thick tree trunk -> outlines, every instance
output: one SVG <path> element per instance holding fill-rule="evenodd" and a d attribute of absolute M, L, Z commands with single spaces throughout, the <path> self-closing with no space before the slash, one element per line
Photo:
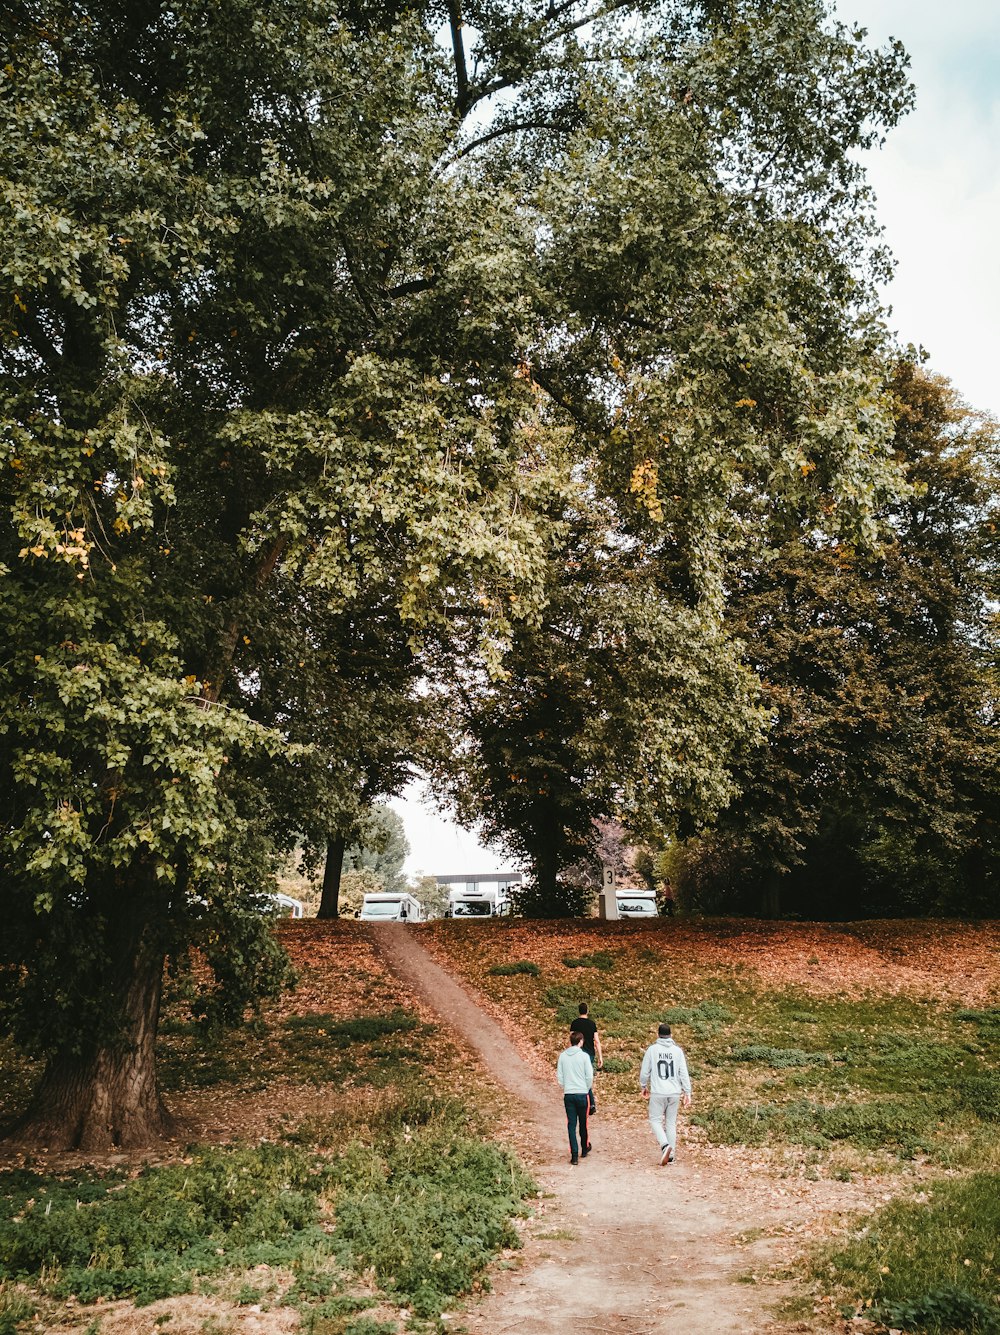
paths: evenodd
<path fill-rule="evenodd" d="M 142 925 L 134 914 L 131 923 L 119 923 L 113 955 L 117 987 L 110 978 L 108 990 L 120 1009 L 121 1035 L 113 1041 L 88 1041 L 86 1036 L 77 1036 L 76 1051 L 65 1051 L 51 1057 L 27 1111 L 8 1135 L 20 1143 L 57 1149 L 102 1152 L 117 1148 L 134 1150 L 154 1144 L 172 1131 L 172 1119 L 159 1094 L 155 1049 L 161 999 L 164 952 L 148 947 Z"/>
<path fill-rule="evenodd" d="M 339 917 L 339 897 L 343 864 L 346 847 L 346 839 L 342 834 L 328 840 L 320 905 L 317 914 L 317 918 L 326 919 Z"/>
<path fill-rule="evenodd" d="M 780 916 L 781 885 L 779 875 L 770 875 L 764 884 L 761 893 L 761 905 L 760 910 L 762 918 L 775 919 Z"/>

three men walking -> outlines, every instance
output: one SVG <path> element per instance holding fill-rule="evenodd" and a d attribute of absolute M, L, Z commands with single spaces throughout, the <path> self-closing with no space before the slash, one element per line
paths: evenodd
<path fill-rule="evenodd" d="M 645 1050 L 640 1070 L 639 1083 L 642 1094 L 649 1102 L 649 1121 L 660 1150 L 660 1164 L 666 1166 L 673 1162 L 676 1150 L 678 1108 L 681 1103 L 686 1107 L 691 1105 L 691 1083 L 684 1051 L 672 1038 L 670 1024 L 659 1023 L 656 1041 Z M 557 1064 L 557 1079 L 563 1091 L 570 1151 L 570 1163 L 575 1165 L 590 1152 L 589 1125 L 595 1062 L 584 1046 L 588 1028 L 576 1020 L 570 1034 L 570 1045 L 560 1053 Z M 580 1016 L 587 1016 L 587 1007 L 581 1003 Z M 600 1046 L 595 1049 L 600 1060 Z"/>

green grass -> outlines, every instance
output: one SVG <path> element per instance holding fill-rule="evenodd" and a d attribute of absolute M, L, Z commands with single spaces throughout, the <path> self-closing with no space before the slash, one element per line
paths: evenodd
<path fill-rule="evenodd" d="M 536 963 L 525 960 L 521 960 L 512 963 L 495 965 L 489 969 L 490 975 L 501 976 L 526 975 L 536 977 L 540 975 L 541 969 Z"/>
<path fill-rule="evenodd" d="M 678 981 L 661 975 L 650 960 L 642 965 L 641 978 L 628 978 L 627 960 L 618 962 L 622 980 L 591 996 L 591 1014 L 598 1022 L 605 1054 L 604 1095 L 633 1098 L 631 1074 L 660 1021 L 666 1019 L 686 1052 L 697 1092 L 697 1122 L 716 1143 L 827 1148 L 841 1142 L 867 1154 L 882 1149 L 905 1159 L 928 1149 L 938 1156 L 956 1155 L 956 1166 L 1000 1113 L 1000 1035 L 994 1010 L 954 1012 L 947 1004 L 898 996 L 814 997 L 792 989 L 769 991 L 734 971 Z M 536 1001 L 542 1027 L 564 1027 L 575 1016 L 575 1003 L 565 988 L 537 986 Z M 670 997 L 670 1005 L 656 1005 L 656 994 Z"/>
<path fill-rule="evenodd" d="M 139 1305 L 198 1289 L 205 1280 L 262 1265 L 293 1270 L 298 1277 L 282 1301 L 313 1317 L 324 1306 L 323 1323 L 344 1314 L 343 1298 L 333 1292 L 370 1267 L 385 1290 L 423 1319 L 436 1317 L 455 1296 L 469 1291 L 499 1249 L 519 1245 L 512 1221 L 533 1185 L 512 1157 L 483 1139 L 457 1104 L 407 1106 L 386 1101 L 376 1125 L 365 1138 L 342 1139 L 342 1122 L 328 1130 L 335 1152 L 323 1154 L 294 1142 L 197 1150 L 182 1163 L 148 1168 L 135 1178 L 87 1173 L 58 1177 L 19 1171 L 0 1174 L 0 1279 L 26 1282 L 48 1298 L 130 1298 Z M 245 1282 L 235 1293 L 237 1303 L 249 1301 Z M 318 1125 L 309 1134 L 322 1141 Z"/>
<path fill-rule="evenodd" d="M 925 1332 L 1000 1333 L 1000 1307 L 997 1300 L 997 1275 L 1000 1268 L 1000 1174 L 978 1173 L 957 1181 L 941 1181 L 927 1188 L 918 1199 L 898 1199 L 864 1221 L 847 1244 L 827 1249 L 815 1257 L 815 1272 L 825 1286 L 831 1283 L 855 1302 L 872 1301 L 877 1318 L 892 1328 Z"/>
<path fill-rule="evenodd" d="M 606 951 L 595 951 L 589 954 L 580 956 L 564 956 L 562 962 L 565 967 L 571 969 L 592 968 L 604 971 L 612 971 L 615 967 L 615 957 Z"/>

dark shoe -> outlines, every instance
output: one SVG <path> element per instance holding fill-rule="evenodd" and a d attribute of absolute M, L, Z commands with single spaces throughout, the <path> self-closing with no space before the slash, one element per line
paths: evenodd
<path fill-rule="evenodd" d="M 586 1157 L 590 1152 L 592 1147 L 589 1145 L 581 1151 L 581 1157 Z"/>
<path fill-rule="evenodd" d="M 579 1158 L 575 1155 L 570 1157 L 570 1162 L 571 1166 L 576 1166 L 579 1162 Z"/>

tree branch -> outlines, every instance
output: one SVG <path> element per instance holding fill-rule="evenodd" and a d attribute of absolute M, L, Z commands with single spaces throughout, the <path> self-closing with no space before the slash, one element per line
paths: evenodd
<path fill-rule="evenodd" d="M 459 0 L 448 0 L 448 11 L 456 79 L 456 108 L 463 118 L 468 109 L 469 79 L 464 44 L 462 15 Z"/>

